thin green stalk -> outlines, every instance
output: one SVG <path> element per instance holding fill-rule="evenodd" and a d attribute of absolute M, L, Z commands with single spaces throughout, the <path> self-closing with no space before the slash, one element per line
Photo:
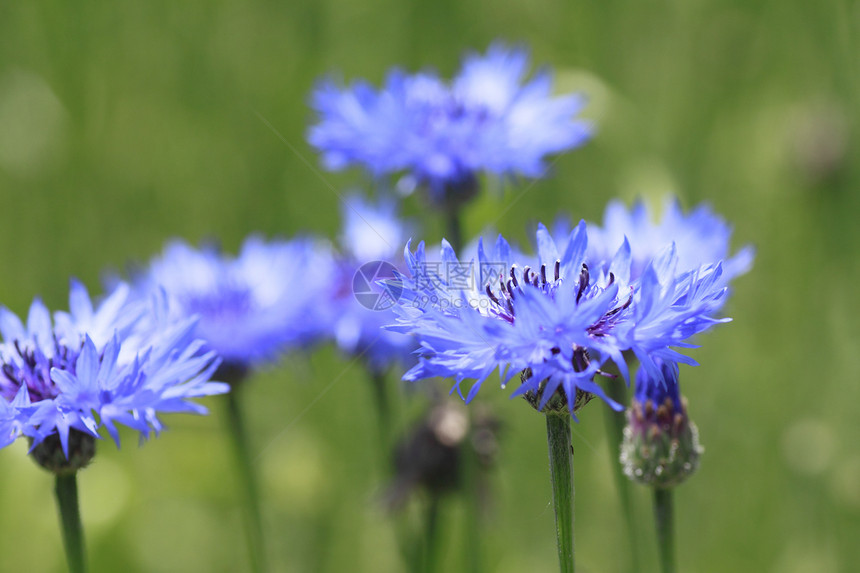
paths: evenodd
<path fill-rule="evenodd" d="M 461 498 L 464 505 L 466 536 L 465 548 L 468 553 L 466 557 L 467 562 L 466 569 L 469 573 L 481 573 L 483 564 L 481 530 L 481 506 L 482 498 L 479 461 L 477 453 L 466 440 L 461 450 L 461 458 L 463 466 L 462 480 L 464 485 Z"/>
<path fill-rule="evenodd" d="M 631 487 L 631 482 L 624 474 L 622 465 L 619 460 L 619 448 L 623 438 L 623 431 L 626 424 L 626 416 L 624 411 L 617 412 L 610 408 L 604 408 L 607 429 L 610 463 L 624 519 L 630 550 L 629 570 L 635 572 L 641 571 L 637 538 L 637 533 L 630 491 Z M 628 403 L 626 386 L 622 378 L 618 377 L 609 379 L 605 386 L 607 396 L 619 403 L 626 406 Z"/>
<path fill-rule="evenodd" d="M 86 571 L 83 534 L 79 509 L 76 479 L 76 472 L 56 475 L 55 492 L 59 509 L 63 541 L 68 565 L 70 573 L 82 573 Z"/>
<path fill-rule="evenodd" d="M 404 562 L 407 566 L 407 570 L 411 573 L 423 573 L 422 554 L 422 542 L 414 524 L 409 511 L 402 511 L 396 519 L 394 526 L 397 545 Z"/>
<path fill-rule="evenodd" d="M 654 509 L 656 530 L 662 573 L 676 573 L 674 540 L 673 499 L 673 492 L 671 488 L 654 488 Z"/>
<path fill-rule="evenodd" d="M 555 514 L 560 573 L 574 573 L 574 511 L 573 454 L 571 440 L 570 415 L 566 412 L 548 412 L 546 416 L 549 457 Z"/>
<path fill-rule="evenodd" d="M 262 522 L 258 489 L 255 469 L 251 458 L 247 434 L 239 401 L 240 385 L 234 385 L 232 390 L 226 396 L 228 408 L 228 433 L 231 437 L 235 456 L 235 461 L 239 475 L 240 486 L 243 490 L 244 502 L 244 511 L 246 542 L 248 546 L 251 569 L 254 573 L 262 573 L 267 570 Z"/>
<path fill-rule="evenodd" d="M 460 217 L 460 210 L 454 206 L 446 208 L 446 216 L 445 220 L 446 224 L 446 235 L 445 237 L 452 247 L 458 253 L 462 246 L 462 227 Z"/>
<path fill-rule="evenodd" d="M 426 510 L 424 528 L 425 526 L 424 565 L 424 573 L 434 573 L 437 568 L 437 557 L 439 546 L 439 512 L 440 500 L 439 496 L 431 493 Z"/>
<path fill-rule="evenodd" d="M 391 411 L 385 374 L 372 370 L 369 370 L 371 381 L 373 388 L 373 397 L 376 409 L 377 418 L 380 435 L 380 447 L 387 456 L 392 445 L 391 424 Z M 386 457 L 384 462 L 388 463 L 388 458 Z"/>

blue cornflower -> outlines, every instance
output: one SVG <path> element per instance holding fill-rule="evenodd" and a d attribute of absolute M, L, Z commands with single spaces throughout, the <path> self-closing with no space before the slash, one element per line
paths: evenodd
<path fill-rule="evenodd" d="M 376 285 L 376 281 L 393 277 L 396 270 L 405 270 L 399 248 L 406 239 L 407 225 L 398 216 L 395 200 L 383 199 L 371 203 L 356 195 L 347 197 L 342 210 L 343 230 L 340 240 L 341 249 L 336 258 L 334 276 L 330 290 L 330 298 L 324 305 L 330 318 L 331 333 L 339 348 L 346 353 L 362 357 L 370 369 L 380 373 L 396 362 L 408 365 L 416 363 L 413 353 L 417 345 L 412 337 L 385 330 L 382 327 L 394 321 L 393 307 L 395 299 L 386 297 L 386 291 Z"/>
<path fill-rule="evenodd" d="M 318 315 L 316 299 L 326 288 L 333 271 L 331 254 L 324 243 L 303 238 L 267 242 L 257 236 L 250 236 L 243 244 L 237 257 L 226 255 L 213 247 L 198 250 L 181 241 L 169 243 L 161 256 L 154 259 L 145 272 L 136 277 L 136 290 L 140 297 L 163 289 L 171 303 L 171 319 L 198 316 L 196 332 L 223 359 L 225 366 L 241 370 L 275 358 L 287 348 L 307 345 L 321 336 L 324 330 L 324 322 Z"/>
<path fill-rule="evenodd" d="M 378 91 L 364 81 L 345 87 L 328 80 L 321 82 L 312 94 L 312 105 L 320 119 L 308 132 L 309 142 L 321 151 L 326 168 L 338 170 L 351 165 L 360 165 L 374 175 L 405 174 L 408 182 L 426 187 L 436 202 L 464 200 L 476 190 L 476 176 L 482 171 L 496 175 L 542 176 L 546 169 L 545 156 L 581 146 L 591 134 L 591 124 L 576 117 L 585 102 L 577 95 L 551 96 L 551 72 L 543 70 L 526 82 L 529 54 L 523 49 L 509 48 L 497 43 L 491 46 L 485 55 L 471 54 L 466 56 L 461 70 L 449 84 L 430 71 L 409 75 L 396 69 L 388 74 L 383 87 Z"/>
<path fill-rule="evenodd" d="M 375 201 L 369 201 L 357 194 L 351 194 L 345 198 L 341 211 L 343 229 L 340 238 L 341 250 L 357 261 L 366 262 L 377 260 L 389 260 L 401 257 L 401 247 L 406 239 L 411 226 L 399 216 L 396 201 L 390 197 L 381 197 Z"/>
<path fill-rule="evenodd" d="M 70 434 L 74 431 L 99 438 L 102 426 L 119 446 L 117 422 L 141 432 L 142 439 L 163 428 L 157 414 L 165 412 L 205 413 L 205 408 L 192 402 L 191 398 L 227 392 L 228 385 L 208 381 L 218 364 L 213 353 L 202 352 L 200 342 L 193 337 L 194 321 L 189 320 L 173 323 L 157 331 L 147 327 L 141 317 L 148 314 L 163 314 L 164 300 L 155 298 L 148 305 L 128 300 L 129 288 L 122 283 L 95 309 L 84 286 L 73 280 L 70 291 L 70 312 L 57 312 L 52 320 L 50 312 L 38 298 L 30 306 L 26 325 L 8 309 L 0 307 L 0 427 L 0 446 L 8 445 L 22 434 L 31 438 L 34 447 L 50 437 L 57 435 L 64 455 L 68 459 Z"/>
<path fill-rule="evenodd" d="M 611 259 L 589 260 L 588 229 L 582 221 L 559 245 L 542 224 L 537 231 L 538 257 L 515 260 L 511 246 L 500 236 L 491 250 L 478 243 L 475 289 L 454 288 L 449 280 L 428 267 L 423 242 L 413 254 L 407 244 L 407 263 L 412 277 L 404 277 L 397 331 L 415 334 L 421 343 L 421 362 L 403 377 L 409 381 L 433 376 L 454 377 L 458 393 L 463 379 L 476 379 L 465 399 L 469 402 L 492 371 L 499 370 L 503 386 L 518 373 L 522 382 L 512 395 L 525 395 L 541 411 L 558 391 L 562 401 L 572 412 L 587 392 L 602 397 L 615 408 L 619 408 L 592 379 L 608 359 L 627 377 L 624 351 L 633 351 L 649 375 L 662 380 L 661 361 L 696 363 L 675 349 L 692 346 L 688 339 L 724 320 L 715 317 L 726 294 L 721 263 L 714 260 L 693 269 L 681 269 L 677 249 L 671 243 L 650 259 L 639 276 L 634 276 L 631 243 L 625 240 Z M 443 243 L 441 258 L 450 265 L 462 265 L 448 243 Z"/>
<path fill-rule="evenodd" d="M 637 201 L 629 211 L 621 201 L 613 200 L 606 206 L 602 225 L 589 224 L 589 245 L 587 255 L 589 261 L 611 261 L 616 252 L 627 242 L 631 253 L 631 277 L 640 277 L 650 260 L 669 245 L 675 243 L 677 251 L 679 269 L 692 270 L 704 265 L 722 262 L 722 279 L 726 284 L 733 278 L 746 272 L 751 267 L 755 249 L 748 246 L 741 249 L 734 255 L 730 255 L 731 226 L 703 203 L 685 215 L 677 198 L 667 196 L 663 201 L 662 215 L 658 218 L 645 202 Z M 570 226 L 562 222 L 556 225 L 554 236 L 563 237 L 569 233 Z"/>

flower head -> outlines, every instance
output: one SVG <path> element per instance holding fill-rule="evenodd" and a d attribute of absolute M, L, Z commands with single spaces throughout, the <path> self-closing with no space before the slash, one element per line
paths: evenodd
<path fill-rule="evenodd" d="M 349 354 L 362 357 L 371 371 L 382 372 L 394 363 L 415 364 L 413 353 L 417 345 L 412 337 L 385 330 L 382 327 L 394 321 L 393 307 L 396 301 L 386 296 L 387 292 L 376 284 L 379 279 L 392 279 L 398 268 L 403 271 L 403 263 L 398 251 L 404 240 L 407 226 L 397 215 L 395 201 L 382 199 L 374 203 L 353 195 L 346 198 L 343 209 L 344 229 L 340 240 L 341 248 L 336 258 L 329 299 L 324 303 L 332 336 L 340 349 Z"/>
<path fill-rule="evenodd" d="M 743 247 L 735 255 L 730 254 L 731 227 L 706 204 L 700 205 L 685 215 L 676 197 L 667 196 L 663 203 L 662 214 L 659 219 L 647 203 L 638 200 L 629 211 L 622 202 L 615 200 L 610 202 L 605 209 L 602 225 L 589 224 L 589 243 L 587 255 L 589 261 L 610 261 L 626 241 L 630 250 L 632 278 L 639 277 L 653 258 L 673 242 L 676 246 L 679 270 L 692 270 L 704 265 L 722 262 L 722 278 L 726 283 L 735 277 L 746 272 L 751 267 L 754 254 L 752 247 Z M 569 233 L 570 225 L 560 220 L 553 233 L 555 237 L 562 238 Z"/>
<path fill-rule="evenodd" d="M 422 243 L 413 254 L 407 244 L 407 262 L 412 277 L 404 277 L 398 324 L 392 328 L 416 335 L 421 344 L 421 362 L 404 376 L 411 381 L 435 375 L 454 378 L 458 392 L 463 379 L 476 379 L 465 399 L 471 400 L 489 375 L 498 369 L 503 386 L 518 373 L 522 382 L 512 395 L 526 395 L 538 408 L 566 406 L 571 412 L 584 401 L 583 393 L 598 395 L 617 408 L 594 380 L 607 360 L 613 361 L 626 378 L 627 368 L 623 353 L 632 350 L 650 376 L 662 380 L 661 362 L 696 363 L 677 349 L 691 347 L 690 338 L 725 319 L 716 316 L 726 294 L 721 261 L 712 261 L 692 269 L 680 268 L 677 248 L 671 242 L 651 258 L 638 276 L 634 274 L 631 242 L 625 241 L 610 259 L 589 260 L 589 236 L 586 222 L 582 222 L 559 244 L 541 224 L 537 230 L 537 257 L 514 257 L 514 252 L 501 235 L 491 250 L 478 243 L 477 262 L 461 263 L 447 242 L 443 244 L 441 258 L 449 265 L 471 265 L 476 278 L 471 289 L 455 288 L 451 280 L 428 267 Z"/>
<path fill-rule="evenodd" d="M 310 239 L 266 242 L 257 236 L 251 236 L 244 243 L 237 257 L 225 255 L 214 248 L 195 249 L 180 241 L 170 242 L 161 256 L 153 260 L 146 272 L 136 278 L 137 293 L 144 298 L 163 289 L 170 302 L 171 320 L 198 316 L 196 335 L 214 349 L 227 365 L 242 369 L 274 358 L 285 349 L 309 344 L 323 333 L 323 322 L 316 314 L 314 300 L 324 288 L 332 272 L 332 260 L 326 245 Z"/>
<path fill-rule="evenodd" d="M 528 56 L 526 51 L 493 44 L 484 55 L 468 54 L 457 76 L 448 84 L 431 72 L 408 75 L 397 69 L 389 73 L 382 88 L 377 90 L 363 81 L 345 88 L 329 80 L 320 83 L 312 95 L 312 104 L 320 119 L 308 132 L 309 142 L 322 152 L 324 164 L 332 170 L 358 164 L 377 176 L 404 172 L 410 181 L 427 187 L 434 201 L 461 201 L 475 191 L 477 174 L 481 171 L 497 175 L 517 174 L 529 177 L 541 177 L 545 170 L 545 156 L 580 146 L 591 134 L 590 124 L 575 117 L 583 105 L 582 98 L 572 95 L 551 97 L 551 73 L 543 70 L 527 82 Z"/>
<path fill-rule="evenodd" d="M 156 310 L 128 300 L 128 286 L 120 285 L 95 309 L 84 286 L 73 280 L 70 295 L 70 312 L 55 313 L 53 321 L 48 310 L 38 298 L 32 303 L 26 324 L 5 307 L 0 309 L 0 446 L 6 446 L 21 434 L 30 437 L 35 447 L 48 438 L 58 438 L 64 455 L 68 458 L 70 433 L 77 432 L 99 438 L 103 427 L 119 446 L 118 423 L 138 430 L 143 438 L 163 428 L 157 414 L 165 412 L 205 413 L 205 408 L 192 402 L 191 398 L 227 392 L 227 385 L 208 381 L 218 363 L 213 354 L 202 351 L 200 342 L 193 337 L 194 321 L 188 320 L 172 323 L 159 332 L 146 327 L 140 317 Z M 152 305 L 165 304 L 154 299 Z"/>

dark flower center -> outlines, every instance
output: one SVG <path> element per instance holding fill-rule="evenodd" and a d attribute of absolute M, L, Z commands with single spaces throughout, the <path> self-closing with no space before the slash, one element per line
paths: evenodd
<path fill-rule="evenodd" d="M 495 294 L 489 283 L 485 287 L 485 291 L 493 303 L 492 313 L 513 325 L 515 318 L 515 313 L 513 302 L 518 294 L 523 292 L 523 286 L 537 289 L 549 296 L 553 296 L 557 289 L 561 287 L 563 280 L 560 276 L 560 260 L 555 260 L 552 279 L 548 278 L 548 272 L 546 263 L 541 265 L 539 272 L 534 272 L 529 266 L 525 266 L 522 272 L 518 271 L 516 264 L 512 265 L 508 273 L 509 279 L 503 274 L 499 275 L 499 288 Z M 615 325 L 632 302 L 632 286 L 630 295 L 624 303 L 617 306 L 606 313 L 596 322 L 587 329 L 592 336 L 604 336 Z M 583 263 L 575 288 L 576 292 L 575 301 L 578 304 L 584 295 L 588 292 L 590 284 L 590 275 L 588 265 Z M 614 273 L 609 272 L 607 288 L 615 283 Z"/>
<path fill-rule="evenodd" d="M 49 376 L 52 368 L 58 368 L 75 374 L 75 363 L 81 348 L 76 349 L 70 348 L 60 343 L 54 336 L 52 357 L 46 356 L 38 346 L 31 348 L 22 345 L 18 339 L 13 342 L 14 351 L 12 356 L 4 359 L 0 372 L 0 395 L 10 402 L 22 386 L 26 386 L 32 402 L 55 398 L 60 392 Z"/>
<path fill-rule="evenodd" d="M 508 273 L 510 278 L 506 278 L 504 274 L 499 274 L 499 285 L 498 294 L 495 294 L 489 283 L 485 288 L 486 293 L 495 305 L 494 314 L 512 324 L 515 318 L 513 303 L 517 293 L 522 293 L 525 285 L 539 289 L 550 296 L 561 283 L 560 274 L 560 260 L 556 260 L 554 265 L 553 280 L 548 280 L 546 264 L 542 264 L 539 272 L 533 272 L 529 266 L 525 266 L 519 278 L 517 277 L 518 271 L 516 264 L 512 265 Z M 583 265 L 587 285 L 587 266 Z M 578 302 L 580 294 L 577 298 Z"/>

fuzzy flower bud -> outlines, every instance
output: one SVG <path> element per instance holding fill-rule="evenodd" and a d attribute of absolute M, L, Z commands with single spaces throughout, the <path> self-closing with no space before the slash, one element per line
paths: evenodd
<path fill-rule="evenodd" d="M 703 448 L 699 443 L 697 427 L 688 418 L 686 400 L 681 398 L 678 383 L 678 366 L 674 363 L 658 363 L 664 379 L 655 378 L 642 366 L 638 372 L 636 392 L 631 406 L 627 411 L 628 424 L 625 428 L 620 458 L 625 474 L 635 482 L 659 488 L 668 488 L 676 486 L 685 480 L 696 471 Z"/>

